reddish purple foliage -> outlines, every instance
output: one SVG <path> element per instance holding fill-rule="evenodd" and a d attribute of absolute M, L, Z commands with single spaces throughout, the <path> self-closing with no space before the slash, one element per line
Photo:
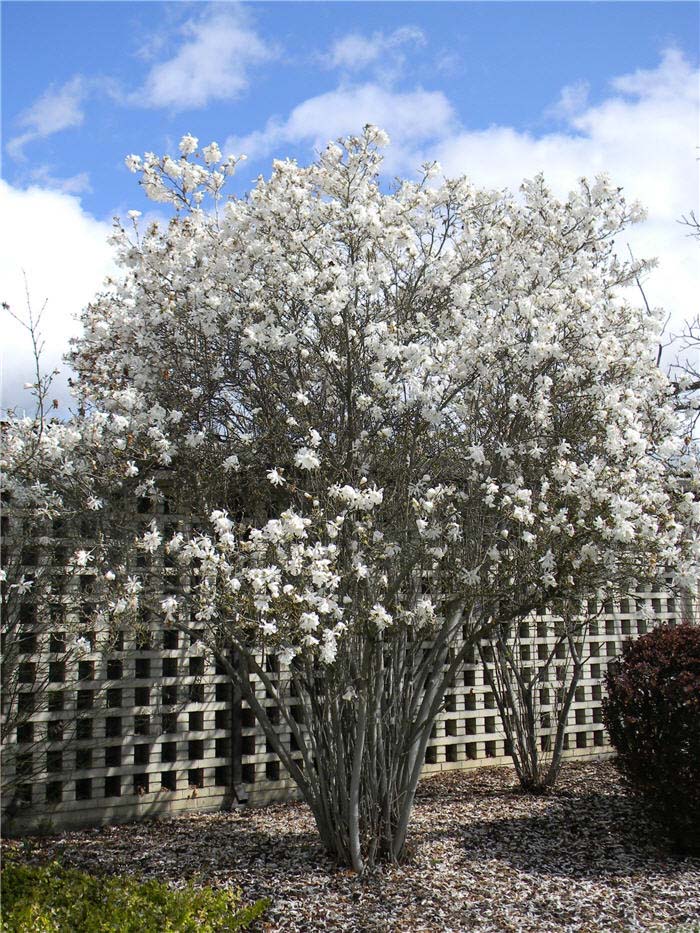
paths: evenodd
<path fill-rule="evenodd" d="M 700 852 L 700 627 L 685 624 L 677 627 L 660 627 L 624 647 L 622 657 L 610 669 L 606 678 L 608 696 L 603 705 L 604 721 L 618 755 L 617 763 L 628 789 L 642 797 L 666 828 L 675 844 L 683 852 Z"/>

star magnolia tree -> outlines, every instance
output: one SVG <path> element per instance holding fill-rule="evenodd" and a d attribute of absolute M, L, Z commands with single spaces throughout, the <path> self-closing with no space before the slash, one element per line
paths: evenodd
<path fill-rule="evenodd" d="M 113 572 L 112 565 L 122 565 L 124 549 L 133 541 L 134 521 L 120 520 L 119 511 L 109 508 L 119 483 L 127 493 L 128 454 L 119 448 L 124 438 L 122 421 L 100 413 L 65 423 L 48 419 L 41 405 L 33 417 L 20 417 L 7 413 L 0 436 L 0 492 L 3 516 L 0 580 L 0 609 L 2 709 L 0 719 L 0 741 L 4 766 L 0 786 L 8 817 L 17 803 L 12 792 L 36 779 L 46 759 L 46 724 L 35 719 L 53 708 L 51 702 L 61 696 L 52 672 L 56 661 L 65 668 L 61 690 L 75 686 L 78 659 L 96 659 L 113 645 L 109 625 L 115 609 L 138 611 L 141 583 L 137 577 Z M 76 719 L 59 722 L 64 747 L 75 739 Z"/>
<path fill-rule="evenodd" d="M 308 168 L 284 160 L 243 199 L 223 198 L 223 186 L 236 161 L 188 136 L 180 144 L 181 158 L 130 157 L 127 162 L 151 197 L 177 209 L 169 226 L 115 231 L 125 278 L 89 307 L 72 357 L 84 401 L 125 421 L 138 470 L 139 437 L 158 448 L 162 471 L 148 476 L 153 488 L 176 489 L 181 510 L 210 519 L 168 535 L 154 522 L 139 547 L 178 566 L 181 588 L 150 598 L 166 624 L 198 629 L 222 659 L 309 805 L 326 846 L 359 872 L 380 858 L 400 860 L 427 743 L 447 686 L 478 638 L 493 626 L 595 591 L 619 592 L 672 566 L 682 578 L 696 556 L 697 502 L 676 476 L 683 462 L 665 378 L 653 363 L 658 322 L 619 298 L 617 289 L 639 270 L 616 259 L 610 241 L 639 215 L 604 178 L 582 184 L 561 204 L 538 178 L 523 185 L 520 196 L 478 189 L 464 179 L 431 182 L 436 167 L 386 193 L 378 182 L 384 133 L 368 126 L 362 135 L 331 146 Z M 255 693 L 251 674 L 262 680 L 299 747 L 293 757 Z M 271 675 L 278 660 L 290 671 Z"/>

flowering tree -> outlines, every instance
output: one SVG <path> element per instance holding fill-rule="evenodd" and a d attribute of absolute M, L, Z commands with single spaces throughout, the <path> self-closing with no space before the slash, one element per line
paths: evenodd
<path fill-rule="evenodd" d="M 71 741 L 75 723 L 67 713 L 38 724 L 35 714 L 66 712 L 65 692 L 79 661 L 94 655 L 93 629 L 86 608 L 90 601 L 94 550 L 77 544 L 73 554 L 70 542 L 85 542 L 90 507 L 100 508 L 86 467 L 81 434 L 73 425 L 45 421 L 42 417 L 10 417 L 3 423 L 0 484 L 2 495 L 2 520 L 1 621 L 2 711 L 0 733 L 4 763 L 2 784 L 5 809 L 21 804 L 23 787 L 45 768 L 46 742 L 52 740 Z"/>
<path fill-rule="evenodd" d="M 691 439 L 695 436 L 697 456 L 697 428 L 700 417 L 700 312 L 685 321 L 681 331 L 672 335 L 666 346 L 660 349 L 659 357 L 664 349 L 675 351 L 675 357 L 668 368 L 677 407 L 684 418 L 687 432 L 687 446 L 691 445 Z M 700 243 L 700 222 L 692 210 L 688 217 L 683 217 L 681 222 L 690 229 L 689 235 Z"/>
<path fill-rule="evenodd" d="M 163 600 L 145 580 L 140 598 L 156 602 L 166 624 L 197 628 L 219 654 L 311 808 L 326 846 L 359 872 L 379 858 L 400 859 L 427 743 L 447 685 L 473 644 L 494 626 L 593 591 L 625 591 L 670 565 L 683 577 L 696 557 L 697 503 L 671 470 L 682 460 L 666 380 L 655 367 L 652 349 L 658 323 L 623 300 L 617 292 L 640 268 L 616 259 L 611 239 L 639 215 L 604 178 L 582 184 L 561 204 L 538 178 L 523 185 L 520 196 L 476 189 L 465 178 L 433 184 L 435 165 L 386 193 L 378 182 L 384 133 L 368 126 L 363 134 L 329 146 L 310 167 L 280 161 L 245 199 L 223 198 L 224 183 L 237 161 L 184 136 L 179 159 L 131 156 L 127 161 L 152 199 L 173 204 L 176 217 L 165 227 L 114 231 L 125 278 L 86 309 L 83 336 L 72 352 L 82 401 L 124 424 L 124 446 L 144 484 L 176 490 L 185 509 L 206 520 L 167 534 L 156 522 L 139 540 L 169 592 Z M 301 762 L 283 744 L 249 680 L 255 673 L 275 699 L 300 751 Z M 143 437 L 158 450 L 161 472 L 149 471 L 137 454 Z M 276 659 L 289 667 L 289 680 L 270 677 Z"/>
<path fill-rule="evenodd" d="M 94 664 L 111 645 L 109 617 L 99 608 L 107 586 L 111 600 L 135 610 L 138 581 L 121 575 L 119 581 L 111 566 L 122 566 L 125 546 L 133 541 L 133 524 L 114 503 L 120 484 L 131 499 L 128 463 L 122 448 L 123 423 L 102 413 L 61 421 L 52 416 L 56 407 L 50 402 L 53 374 L 41 371 L 41 313 L 35 315 L 28 300 L 27 316 L 15 318 L 27 328 L 34 356 L 34 380 L 27 385 L 36 404 L 30 417 L 7 411 L 0 434 L 0 504 L 2 515 L 0 587 L 1 683 L 0 743 L 4 759 L 1 782 L 4 814 L 9 815 L 23 803 L 22 791 L 46 768 L 47 743 L 60 740 L 63 748 L 75 738 L 77 720 L 70 709 L 69 690 L 75 687 L 81 663 Z M 148 447 L 142 444 L 142 456 L 148 458 Z"/>

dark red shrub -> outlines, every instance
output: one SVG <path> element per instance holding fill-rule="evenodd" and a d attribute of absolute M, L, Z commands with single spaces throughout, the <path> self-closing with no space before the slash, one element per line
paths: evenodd
<path fill-rule="evenodd" d="M 608 697 L 603 704 L 604 721 L 618 755 L 617 764 L 628 789 L 645 800 L 657 818 L 662 822 L 678 849 L 684 852 L 700 852 L 700 627 L 685 624 L 677 627 L 661 627 L 625 645 L 621 658 L 613 664 L 606 677 Z"/>

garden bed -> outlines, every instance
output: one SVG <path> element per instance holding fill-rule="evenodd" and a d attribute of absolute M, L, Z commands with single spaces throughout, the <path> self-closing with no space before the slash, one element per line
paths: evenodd
<path fill-rule="evenodd" d="M 518 931 L 523 933 L 700 930 L 700 859 L 676 857 L 636 804 L 624 795 L 611 762 L 567 765 L 552 796 L 528 797 L 515 788 L 513 772 L 506 767 L 447 773 L 422 781 L 412 822 L 409 861 L 399 867 L 386 866 L 364 879 L 337 867 L 320 846 L 308 809 L 302 804 L 275 805 L 262 809 L 192 816 L 171 821 L 133 824 L 6 843 L 23 859 L 34 862 L 58 859 L 64 864 L 92 872 L 120 873 L 164 880 L 178 887 L 193 878 L 198 884 L 241 886 L 246 902 L 267 896 L 273 900 L 260 929 L 286 931 L 436 931 Z"/>

